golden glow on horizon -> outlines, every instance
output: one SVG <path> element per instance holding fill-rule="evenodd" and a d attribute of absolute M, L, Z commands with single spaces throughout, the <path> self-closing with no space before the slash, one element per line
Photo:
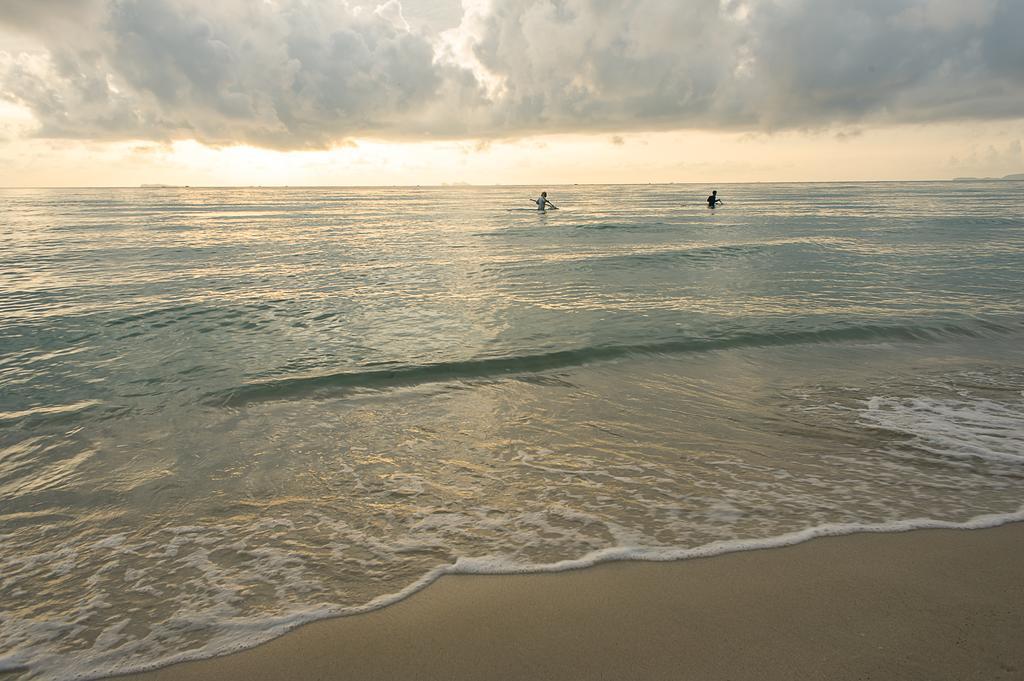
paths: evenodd
<path fill-rule="evenodd" d="M 276 151 L 244 146 L 216 148 L 188 140 L 169 143 L 24 139 L 12 134 L 28 125 L 23 112 L 10 107 L 0 110 L 0 131 L 9 131 L 0 145 L 0 186 L 135 186 L 146 183 L 185 185 L 435 185 L 456 183 L 547 185 L 581 183 L 628 183 L 944 179 L 964 175 L 997 176 L 1024 171 L 1021 141 L 1024 137 L 1024 120 L 991 124 L 908 126 L 842 134 L 793 132 L 772 135 L 699 132 L 552 135 L 488 142 L 481 141 L 391 142 L 369 139 L 323 151 Z"/>
<path fill-rule="evenodd" d="M 754 3 L 615 3 L 581 2 L 574 13 L 555 13 L 550 2 L 496 3 L 489 0 L 321 0 L 197 5 L 171 0 L 122 16 L 110 2 L 49 2 L 18 0 L 0 23 L 0 186 L 278 185 L 524 184 L 939 179 L 1024 173 L 1024 115 L 1014 59 L 1015 34 L 997 29 L 1017 19 L 1012 3 L 989 0 L 968 5 L 954 0 L 921 0 L 896 13 L 875 5 L 838 13 L 817 13 L 812 3 L 766 2 L 763 14 Z M 391 140 L 362 138 L 326 151 L 276 151 L 245 146 L 215 147 L 184 139 L 163 143 L 123 138 L 170 135 L 297 146 L 342 138 L 356 128 L 396 136 Z M 434 141 L 429 132 L 500 134 L 557 127 L 566 132 L 503 140 Z M 668 121 L 698 121 L 704 131 L 589 133 L 572 125 L 635 129 Z M 329 51 L 338 29 L 362 36 L 363 52 Z M 217 55 L 217 69 L 194 69 L 193 44 L 208 43 Z M 826 127 L 765 134 L 749 130 L 803 123 Z M 136 38 L 151 40 L 167 31 L 149 50 L 122 49 Z M 710 34 L 697 16 L 720 19 Z M 35 139 L 41 131 L 81 139 Z M 334 57 L 343 54 L 354 61 L 337 71 Z M 280 50 L 281 44 L 309 45 L 309 50 Z M 748 125 L 747 132 L 727 132 L 729 125 Z M 558 41 L 540 29 L 559 27 Z M 792 37 L 788 21 L 805 29 Z"/>

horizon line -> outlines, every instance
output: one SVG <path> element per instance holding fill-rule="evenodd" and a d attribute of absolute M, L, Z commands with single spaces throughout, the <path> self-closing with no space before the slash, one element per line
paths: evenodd
<path fill-rule="evenodd" d="M 433 184 L 326 184 L 322 185 L 284 184 L 176 184 L 144 183 L 133 185 L 0 185 L 0 190 L 13 189 L 145 189 L 149 190 L 170 189 L 323 189 L 340 188 L 363 189 L 398 188 L 430 188 L 449 189 L 503 187 L 517 188 L 524 187 L 621 186 L 668 186 L 675 185 L 722 186 L 752 184 L 848 184 L 974 182 L 1024 181 L 1009 177 L 957 177 L 953 178 L 913 179 L 890 179 L 868 180 L 862 179 L 840 180 L 767 180 L 745 181 L 719 181 L 615 182 L 541 183 L 525 184 L 507 183 L 480 184 L 460 182 Z"/>

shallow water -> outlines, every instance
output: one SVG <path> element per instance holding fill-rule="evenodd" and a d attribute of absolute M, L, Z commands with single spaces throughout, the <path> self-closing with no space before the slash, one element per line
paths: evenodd
<path fill-rule="evenodd" d="M 1024 515 L 1024 193 L 1016 183 L 721 185 L 724 206 L 712 212 L 701 204 L 706 188 L 689 185 L 549 187 L 558 212 L 521 210 L 533 190 L 521 188 L 0 190 L 0 554 L 0 669 L 26 668 L 14 678 L 60 679 L 105 674 L 250 646 L 304 620 L 378 607 L 449 571 L 555 570 L 623 557 L 663 559 L 793 540 L 820 533 L 963 524 L 980 527 Z"/>

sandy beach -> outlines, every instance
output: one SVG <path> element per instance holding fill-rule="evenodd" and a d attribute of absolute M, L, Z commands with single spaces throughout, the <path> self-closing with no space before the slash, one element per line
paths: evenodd
<path fill-rule="evenodd" d="M 475 680 L 580 679 L 684 679 L 715 680 L 796 679 L 1005 680 L 1024 678 L 1024 522 L 993 529 L 969 531 L 932 530 L 819 539 L 795 546 L 672 563 L 613 563 L 575 572 L 535 575 L 446 577 L 407 600 L 373 613 L 313 623 L 255 649 L 215 659 L 182 664 L 130 677 L 139 681 L 301 679 L 471 679 Z"/>

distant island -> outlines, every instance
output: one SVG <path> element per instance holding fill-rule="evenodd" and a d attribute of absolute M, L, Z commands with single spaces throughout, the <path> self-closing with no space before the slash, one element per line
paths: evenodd
<path fill-rule="evenodd" d="M 988 177 L 957 177 L 952 180 L 955 181 L 1024 181 L 1024 173 L 1019 173 L 1017 174 L 1011 174 L 1000 178 Z"/>

